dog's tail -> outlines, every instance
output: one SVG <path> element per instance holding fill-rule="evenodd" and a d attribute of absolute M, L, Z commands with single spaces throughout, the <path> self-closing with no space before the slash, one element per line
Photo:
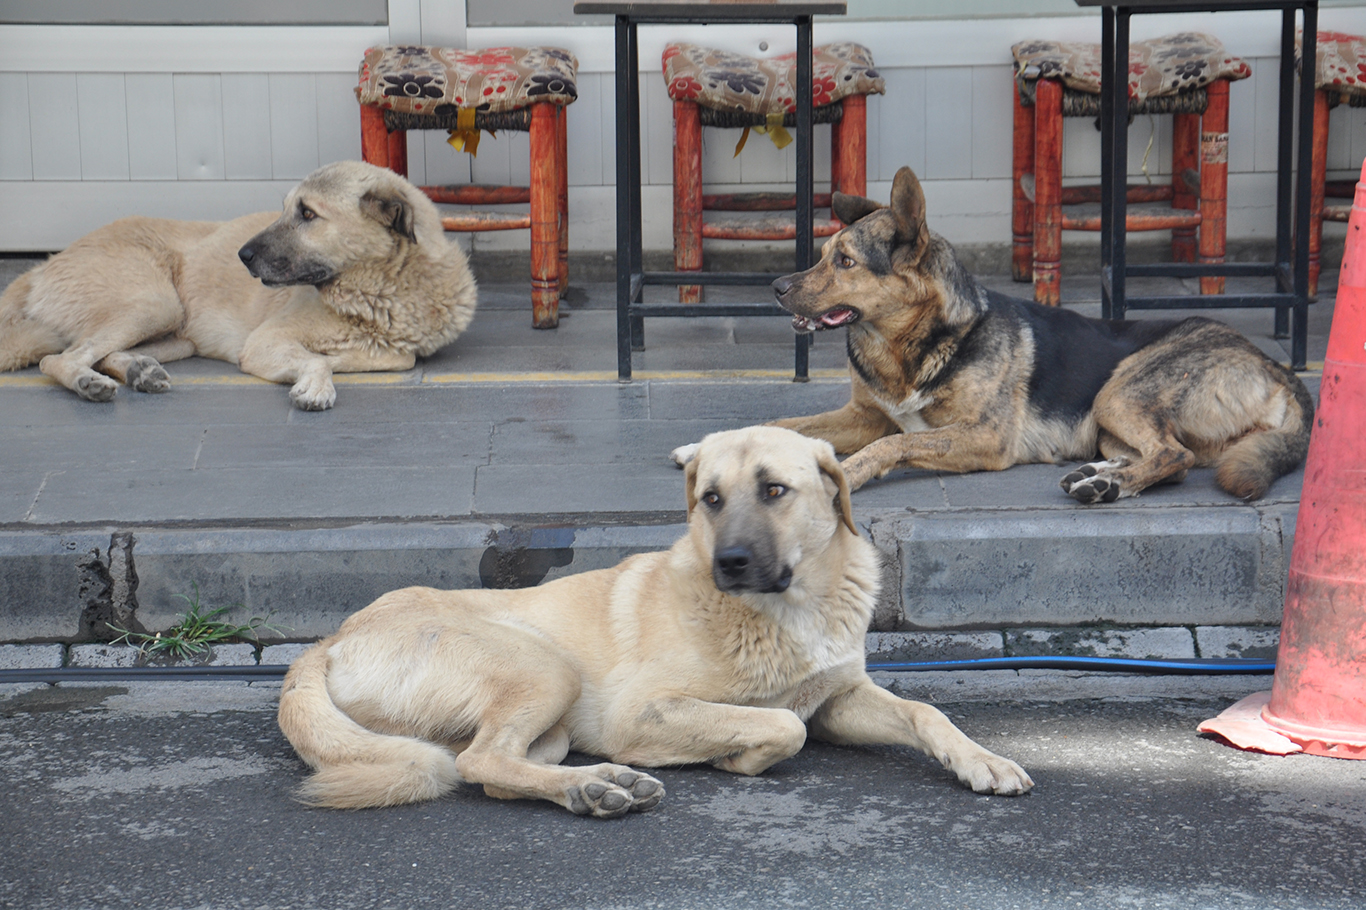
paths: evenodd
<path fill-rule="evenodd" d="M 27 317 L 24 312 L 32 287 L 32 271 L 13 280 L 0 296 L 0 372 L 22 369 L 35 363 L 45 355 L 61 351 L 64 346 L 56 333 Z"/>
<path fill-rule="evenodd" d="M 1314 414 L 1314 402 L 1300 379 L 1277 363 L 1275 368 L 1286 373 L 1281 385 L 1289 394 L 1289 400 L 1277 426 L 1270 429 L 1248 433 L 1223 452 L 1216 461 L 1216 483 L 1229 493 L 1247 500 L 1262 498 L 1276 479 L 1296 469 L 1307 455 Z"/>
<path fill-rule="evenodd" d="M 280 727 L 298 754 L 316 773 L 300 788 L 299 799 L 309 805 L 334 808 L 363 808 L 395 805 L 434 799 L 448 792 L 461 782 L 453 752 L 417 738 L 377 733 L 357 723 L 334 704 L 327 688 L 328 642 L 322 642 L 307 651 L 291 665 L 283 685 L 278 716 Z"/>

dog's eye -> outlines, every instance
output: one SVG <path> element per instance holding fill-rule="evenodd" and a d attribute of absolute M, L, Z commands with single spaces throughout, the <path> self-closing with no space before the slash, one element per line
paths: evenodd
<path fill-rule="evenodd" d="M 715 508 L 719 506 L 721 502 L 721 498 L 719 494 L 713 491 L 704 494 L 701 499 L 708 507 Z"/>
<path fill-rule="evenodd" d="M 315 212 L 306 206 L 300 206 L 300 217 L 305 221 L 313 221 L 317 216 Z"/>
<path fill-rule="evenodd" d="M 850 256 L 843 254 L 838 254 L 837 259 L 837 263 L 839 267 L 847 269 L 852 268 L 857 264 Z"/>
<path fill-rule="evenodd" d="M 787 492 L 787 488 L 780 484 L 768 484 L 765 488 L 765 498 L 770 500 L 782 497 Z"/>

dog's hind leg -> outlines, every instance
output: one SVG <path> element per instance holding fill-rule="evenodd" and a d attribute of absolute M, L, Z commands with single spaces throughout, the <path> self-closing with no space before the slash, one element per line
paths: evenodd
<path fill-rule="evenodd" d="M 487 795 L 501 799 L 538 798 L 557 803 L 576 814 L 608 818 L 655 807 L 664 795 L 663 785 L 655 779 L 623 765 L 604 763 L 588 766 L 566 767 L 557 763 L 568 752 L 569 738 L 558 719 L 579 695 L 574 671 L 562 661 L 551 661 L 563 665 L 564 674 L 556 672 L 557 667 L 540 665 L 536 679 L 525 678 L 518 685 L 501 688 L 513 696 L 493 702 L 481 716 L 477 735 L 455 760 L 460 775 L 466 782 L 483 784 Z"/>
<path fill-rule="evenodd" d="M 38 362 L 43 356 L 59 352 L 67 346 L 67 342 L 55 328 L 33 319 L 24 313 L 32 287 L 32 271 L 19 276 L 5 290 L 0 299 L 0 371 L 18 370 Z"/>
<path fill-rule="evenodd" d="M 110 376 L 125 384 L 136 391 L 158 393 L 169 391 L 171 387 L 170 379 L 161 363 L 184 359 L 195 354 L 195 346 L 191 340 L 180 338 L 170 338 L 141 345 L 131 350 L 113 352 L 94 365 L 95 370 Z"/>
<path fill-rule="evenodd" d="M 1102 397 L 1097 398 L 1096 417 L 1100 428 L 1098 436 L 1100 451 L 1106 460 L 1083 465 L 1063 477 L 1059 484 L 1065 492 L 1081 503 L 1111 502 L 1136 495 L 1150 486 L 1181 481 L 1198 462 L 1197 456 L 1177 438 L 1165 416 L 1144 408 L 1139 401 L 1114 401 L 1119 396 L 1109 396 L 1102 407 Z"/>

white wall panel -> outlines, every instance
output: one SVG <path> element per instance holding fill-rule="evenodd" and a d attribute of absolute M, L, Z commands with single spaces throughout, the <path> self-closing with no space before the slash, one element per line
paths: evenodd
<path fill-rule="evenodd" d="M 207 74 L 178 74 L 173 77 L 175 108 L 177 175 L 179 180 L 225 180 L 223 131 L 222 88 L 221 76 Z"/>
<path fill-rule="evenodd" d="M 1242 83 L 1252 83 L 1255 92 L 1254 127 L 1252 134 L 1241 141 L 1248 141 L 1253 149 L 1253 169 L 1260 171 L 1276 171 L 1278 155 L 1279 75 L 1275 59 L 1253 61 L 1253 75 Z M 1230 144 L 1234 141 L 1231 135 Z"/>
<path fill-rule="evenodd" d="M 129 176 L 129 161 L 125 79 L 122 73 L 103 74 L 81 73 L 76 76 L 80 132 L 80 146 L 83 180 L 127 180 Z"/>
<path fill-rule="evenodd" d="M 928 179 L 962 179 L 972 177 L 973 161 L 972 67 L 943 67 L 925 70 L 925 127 L 926 139 L 924 172 L 918 175 Z"/>
<path fill-rule="evenodd" d="M 972 105 L 971 138 L 973 147 L 972 176 L 979 179 L 1011 178 L 1012 170 L 1012 153 L 1013 101 L 1014 85 L 1011 65 L 977 66 L 972 68 Z"/>
<path fill-rule="evenodd" d="M 32 180 L 33 176 L 29 102 L 28 75 L 24 73 L 0 73 L 0 131 L 0 180 Z"/>
<path fill-rule="evenodd" d="M 353 90 L 357 78 L 354 73 L 321 73 L 316 76 L 317 104 L 316 108 L 319 164 L 342 160 L 355 160 L 361 157 L 359 117 L 359 108 Z"/>
<path fill-rule="evenodd" d="M 890 181 L 901 166 L 909 166 L 918 174 L 923 174 L 925 169 L 927 140 L 925 95 L 926 71 L 921 68 L 880 69 L 886 82 L 886 93 L 876 105 L 879 112 L 877 136 L 878 148 L 878 166 L 875 172 L 870 166 L 869 181 Z"/>
<path fill-rule="evenodd" d="M 270 136 L 271 144 L 272 176 L 276 179 L 301 179 L 318 167 L 317 101 L 314 74 L 284 73 L 272 73 L 269 77 Z"/>
<path fill-rule="evenodd" d="M 267 180 L 273 177 L 272 150 L 272 101 L 270 95 L 270 77 L 266 74 L 222 74 L 224 169 L 227 180 Z"/>
<path fill-rule="evenodd" d="M 642 74 L 640 82 L 641 155 L 643 182 L 649 184 L 672 184 L 673 157 L 672 152 L 672 100 L 668 97 L 662 71 L 653 69 Z M 704 182 L 711 180 L 704 160 Z M 738 161 L 735 165 L 735 173 L 738 179 L 739 167 Z M 648 62 L 649 58 L 642 53 L 641 59 Z M 728 181 L 728 177 L 721 177 L 717 178 Z"/>
<path fill-rule="evenodd" d="M 514 176 L 511 148 L 517 142 L 529 142 L 529 133 L 514 131 L 498 131 L 496 138 L 483 133 L 478 154 L 469 163 L 472 182 L 478 184 L 510 185 L 526 183 L 526 172 Z M 439 158 L 432 144 L 428 148 L 428 170 L 429 178 L 433 177 L 433 165 L 445 159 L 452 162 L 458 159 L 470 157 L 465 153 L 457 152 L 444 141 L 446 137 L 444 133 L 437 133 L 443 141 Z"/>
<path fill-rule="evenodd" d="M 479 156 L 472 156 L 465 152 L 458 152 L 447 142 L 448 136 L 446 130 L 421 131 L 425 158 L 425 178 L 428 185 L 464 185 L 477 182 L 494 183 L 506 183 L 505 175 L 511 174 L 507 162 L 507 132 L 501 133 L 495 138 L 482 134 Z M 490 175 L 488 179 L 476 178 L 476 173 Z M 476 172 L 481 158 L 483 170 Z"/>
<path fill-rule="evenodd" d="M 577 80 L 578 95 L 577 100 L 566 108 L 568 157 L 568 180 L 571 185 L 601 185 L 603 181 L 603 151 L 602 136 L 603 110 L 602 75 L 588 73 Z M 609 79 L 608 90 L 613 88 Z"/>
<path fill-rule="evenodd" d="M 37 180 L 77 180 L 81 178 L 79 118 L 76 77 L 74 73 L 31 73 L 28 78 L 28 101 L 33 162 L 33 177 Z"/>
<path fill-rule="evenodd" d="M 133 180 L 174 180 L 177 176 L 175 101 L 173 77 L 170 73 L 131 73 L 124 76 L 128 135 L 129 177 Z"/>
<path fill-rule="evenodd" d="M 1231 83 L 1229 96 L 1230 102 L 1229 130 L 1230 134 L 1229 153 L 1229 173 L 1250 172 L 1254 170 L 1256 157 L 1256 144 L 1250 140 L 1258 128 L 1258 83 L 1252 78 Z M 1275 58 L 1248 60 L 1255 74 L 1269 67 L 1274 70 L 1276 62 Z"/>

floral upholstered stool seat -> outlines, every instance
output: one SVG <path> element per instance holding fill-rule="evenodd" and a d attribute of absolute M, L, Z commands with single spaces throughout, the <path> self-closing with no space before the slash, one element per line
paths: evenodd
<path fill-rule="evenodd" d="M 703 196 L 701 126 L 745 129 L 735 154 L 741 151 L 753 130 L 769 137 L 781 148 L 791 141 L 787 130 L 795 125 L 796 97 L 796 54 L 758 58 L 678 42 L 665 47 L 662 58 L 666 87 L 674 106 L 674 254 L 676 271 L 701 271 L 703 238 L 778 240 L 796 237 L 795 222 L 777 219 L 703 222 L 703 210 L 774 211 L 795 209 L 794 195 L 768 193 Z M 831 124 L 831 189 L 856 196 L 866 194 L 866 95 L 885 93 L 884 81 L 875 68 L 870 50 L 855 43 L 837 43 L 813 48 L 813 122 Z M 701 297 L 701 286 L 686 285 L 679 288 L 680 302 L 698 302 Z M 830 236 L 841 226 L 833 220 L 814 223 L 815 236 Z M 814 206 L 829 207 L 829 194 L 818 194 Z"/>
<path fill-rule="evenodd" d="M 1325 197 L 1352 199 L 1355 192 L 1355 180 L 1326 182 L 1330 111 L 1344 102 L 1354 108 L 1366 107 L 1366 37 L 1320 30 L 1316 38 L 1315 88 L 1312 137 L 1308 294 L 1315 297 L 1321 266 L 1322 226 L 1325 220 L 1348 222 L 1351 205 L 1325 205 Z M 1299 63 L 1299 44 L 1297 39 L 1296 58 Z"/>
<path fill-rule="evenodd" d="M 1222 263 L 1226 244 L 1229 83 L 1251 76 L 1249 64 L 1227 52 L 1215 37 L 1190 31 L 1129 45 L 1129 115 L 1170 113 L 1174 116 L 1170 185 L 1128 187 L 1128 202 L 1170 201 L 1172 211 L 1150 214 L 1128 213 L 1126 231 L 1171 229 L 1174 261 Z M 1061 230 L 1100 230 L 1100 218 L 1094 215 L 1075 217 L 1063 213 L 1062 205 L 1100 200 L 1099 187 L 1062 187 L 1062 118 L 1100 116 L 1101 45 L 1028 40 L 1013 46 L 1015 90 L 1012 205 L 1013 277 L 1018 281 L 1033 281 L 1035 301 L 1055 305 L 1059 301 Z M 1223 293 L 1224 277 L 1201 277 L 1201 293 Z"/>
<path fill-rule="evenodd" d="M 363 159 L 407 176 L 407 130 L 446 130 L 455 149 L 475 154 L 481 131 L 514 130 L 530 132 L 530 173 L 527 187 L 463 185 L 420 188 L 436 202 L 463 205 L 530 203 L 527 215 L 470 212 L 442 219 L 447 231 L 482 231 L 530 228 L 533 326 L 550 329 L 558 324 L 558 301 L 566 289 L 568 245 L 566 107 L 577 98 L 577 59 L 567 51 L 549 47 L 468 50 L 421 46 L 391 46 L 370 48 L 362 61 L 356 94 L 360 105 Z"/>

